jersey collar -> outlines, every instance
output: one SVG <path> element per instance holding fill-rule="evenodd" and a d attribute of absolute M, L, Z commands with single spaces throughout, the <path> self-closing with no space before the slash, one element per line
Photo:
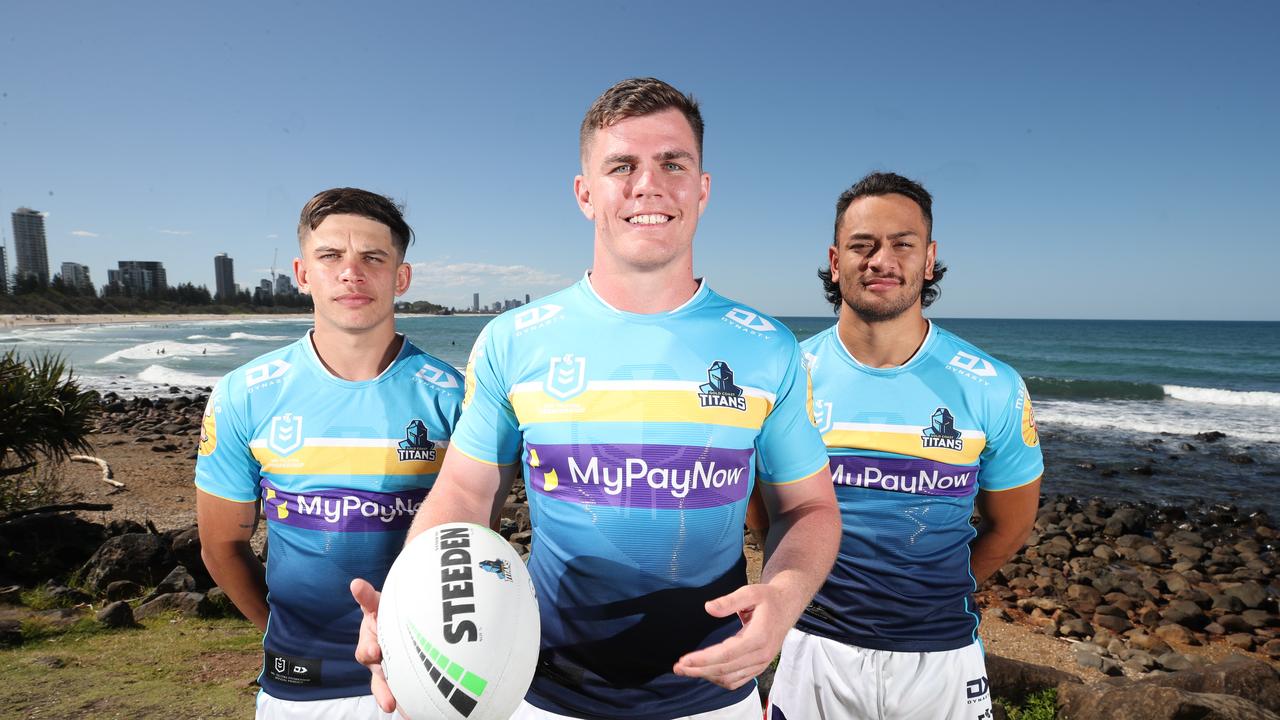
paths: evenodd
<path fill-rule="evenodd" d="M 876 368 L 866 365 L 853 356 L 840 338 L 837 326 L 831 328 L 832 341 L 838 348 L 837 353 L 858 369 L 870 374 L 885 375 L 893 375 L 904 371 L 909 368 L 925 355 L 935 336 L 935 327 L 931 320 L 926 319 L 928 328 L 924 339 L 911 357 L 901 365 L 885 368 Z"/>
<path fill-rule="evenodd" d="M 705 278 L 694 278 L 698 286 L 694 294 L 686 301 L 672 310 L 649 314 L 633 313 L 616 308 L 603 299 L 594 289 L 590 281 L 590 270 L 584 272 L 583 277 L 579 284 L 583 287 L 585 293 L 603 308 L 613 314 L 629 318 L 659 320 L 681 313 L 701 303 L 711 293 Z"/>

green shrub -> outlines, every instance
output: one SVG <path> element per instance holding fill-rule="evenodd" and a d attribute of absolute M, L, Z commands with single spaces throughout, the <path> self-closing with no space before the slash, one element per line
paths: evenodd
<path fill-rule="evenodd" d="M 1026 702 L 1020 706 L 1016 706 L 1009 702 L 1001 699 L 996 700 L 1006 709 L 1008 720 L 1055 720 L 1057 716 L 1056 707 L 1056 689 L 1050 688 L 1031 695 L 1026 698 Z"/>

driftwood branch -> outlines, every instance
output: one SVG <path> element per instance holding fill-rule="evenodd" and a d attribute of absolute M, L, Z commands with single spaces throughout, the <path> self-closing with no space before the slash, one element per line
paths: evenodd
<path fill-rule="evenodd" d="M 44 506 L 13 512 L 0 518 L 0 525 L 16 519 L 32 515 L 73 510 L 92 511 L 108 511 L 114 508 L 112 504 L 76 502 L 72 503 Z"/>
<path fill-rule="evenodd" d="M 102 480 L 111 485 L 118 488 L 125 488 L 124 484 L 113 479 L 113 473 L 108 463 L 100 458 L 83 455 L 72 455 L 69 459 L 75 462 L 95 463 L 102 469 Z"/>

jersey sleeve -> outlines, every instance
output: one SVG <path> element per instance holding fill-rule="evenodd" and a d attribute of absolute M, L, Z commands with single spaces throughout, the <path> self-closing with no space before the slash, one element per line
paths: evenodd
<path fill-rule="evenodd" d="M 502 366 L 506 358 L 494 337 L 494 319 L 477 338 L 467 363 L 464 384 L 463 411 L 451 441 L 451 449 L 483 462 L 498 465 L 512 464 L 518 460 L 521 440 L 517 419 L 508 396 L 508 386 Z"/>
<path fill-rule="evenodd" d="M 987 431 L 987 443 L 980 457 L 979 489 L 990 491 L 1008 490 L 1032 482 L 1043 474 L 1043 460 L 1030 397 L 1020 376 L 1016 381 L 1014 390 L 1001 407 L 996 409 L 995 422 Z"/>
<path fill-rule="evenodd" d="M 261 466 L 251 453 L 247 419 L 242 405 L 236 402 L 231 392 L 233 378 L 230 374 L 220 380 L 211 394 L 202 419 L 201 438 L 197 453 L 195 484 L 202 491 L 221 498 L 238 502 L 252 502 L 258 499 L 260 491 L 259 483 Z"/>
<path fill-rule="evenodd" d="M 826 447 L 812 420 L 812 389 L 809 372 L 802 364 L 800 347 L 792 340 L 789 356 L 773 407 L 765 420 L 756 442 L 757 464 L 761 481 L 773 484 L 781 484 L 804 479 L 828 464 Z"/>

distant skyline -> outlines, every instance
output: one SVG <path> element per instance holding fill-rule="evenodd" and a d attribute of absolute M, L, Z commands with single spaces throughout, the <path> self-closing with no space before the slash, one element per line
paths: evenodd
<path fill-rule="evenodd" d="M 485 300 L 545 295 L 578 280 L 590 262 L 592 229 L 571 198 L 580 117 L 593 98 L 616 80 L 641 74 L 659 76 L 700 99 L 706 121 L 705 163 L 713 190 L 695 242 L 695 268 L 717 291 L 775 315 L 829 315 L 815 272 L 825 261 L 837 195 L 869 170 L 892 170 L 922 181 L 933 194 L 939 257 L 951 267 L 932 315 L 946 317 L 1280 320 L 1271 288 L 1280 246 L 1272 209 L 1280 192 L 1280 97 L 1274 37 L 1280 6 L 1271 2 L 1074 4 L 827 3 L 797 8 L 736 3 L 532 4 L 502 1 L 480 5 L 387 3 L 356 7 L 340 3 L 179 5 L 10 2 L 0 11 L 0 136 L 0 192 L 11 273 L 16 265 L 9 215 L 23 205 L 44 212 L 49 266 L 84 263 L 99 287 L 119 260 L 162 261 L 172 284 L 191 282 L 215 290 L 213 256 L 224 252 L 235 259 L 236 282 L 250 289 L 271 270 L 290 272 L 298 210 L 314 192 L 341 184 L 366 187 L 404 202 L 418 241 L 408 250 L 415 281 L 404 298 L 470 308 L 474 291 Z"/>

